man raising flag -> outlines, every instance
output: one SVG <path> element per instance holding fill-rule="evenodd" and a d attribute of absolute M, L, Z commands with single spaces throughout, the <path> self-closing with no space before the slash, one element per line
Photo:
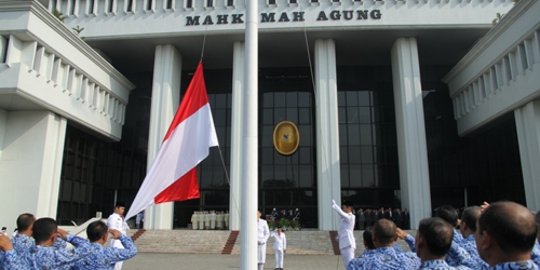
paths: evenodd
<path fill-rule="evenodd" d="M 199 189 L 196 166 L 209 155 L 209 147 L 218 146 L 218 142 L 204 80 L 202 61 L 197 67 L 192 79 L 170 126 L 165 136 L 159 151 L 146 176 L 126 216 L 126 220 L 152 205 L 165 202 L 186 200 L 199 198 Z"/>

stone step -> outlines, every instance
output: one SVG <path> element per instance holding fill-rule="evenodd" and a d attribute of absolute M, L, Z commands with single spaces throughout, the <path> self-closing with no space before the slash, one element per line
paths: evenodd
<path fill-rule="evenodd" d="M 139 252 L 156 253 L 204 254 L 240 254 L 240 233 L 233 231 L 197 230 L 146 230 L 136 241 Z M 337 242 L 333 244 L 330 231 L 303 230 L 301 231 L 289 231 L 285 232 L 287 237 L 287 254 L 302 255 L 336 255 L 335 249 Z M 362 231 L 355 231 L 354 234 L 356 238 L 357 246 L 356 254 L 359 254 L 364 251 Z M 273 254 L 272 244 L 274 243 L 272 238 L 268 240 L 267 250 L 267 254 Z M 409 250 L 404 240 L 397 243 L 405 250 Z M 136 231 L 134 230 L 129 233 L 133 235 Z"/>

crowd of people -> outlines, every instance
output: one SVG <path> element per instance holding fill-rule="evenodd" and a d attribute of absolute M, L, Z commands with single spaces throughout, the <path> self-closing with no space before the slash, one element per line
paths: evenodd
<path fill-rule="evenodd" d="M 107 223 L 100 220 L 90 223 L 86 229 L 87 239 L 72 235 L 58 226 L 55 220 L 47 217 L 36 219 L 34 215 L 29 213 L 20 214 L 16 221 L 17 227 L 12 239 L 5 233 L 0 233 L 0 269 L 13 270 L 55 269 L 68 270 L 72 269 L 81 270 L 94 270 L 101 269 L 106 270 L 121 269 L 121 262 L 136 255 L 137 249 L 131 238 L 125 234 L 125 230 L 127 225 L 122 217 L 126 207 L 119 203 L 115 208 L 113 214 L 108 218 Z M 110 234 L 113 239 L 108 239 Z M 68 247 L 68 243 L 74 247 Z"/>
<path fill-rule="evenodd" d="M 282 209 L 278 211 L 277 208 L 273 208 L 271 214 L 266 216 L 266 219 L 269 223 L 270 229 L 275 229 L 279 226 L 284 230 L 297 230 L 301 229 L 301 225 L 300 218 L 301 214 L 299 208 L 291 209 Z"/>
<path fill-rule="evenodd" d="M 341 219 L 338 235 L 339 246 L 345 269 L 352 270 L 377 269 L 386 270 L 396 269 L 451 270 L 485 269 L 494 270 L 535 270 L 540 268 L 540 233 L 538 228 L 540 223 L 540 210 L 536 215 L 522 205 L 512 202 L 505 201 L 491 204 L 485 203 L 481 206 L 473 206 L 465 208 L 460 214 L 454 207 L 447 205 L 435 209 L 433 216 L 420 220 L 415 238 L 401 229 L 392 218 L 384 217 L 377 219 L 372 226 L 367 226 L 363 234 L 365 251 L 355 258 L 356 243 L 353 233 L 355 223 L 357 216 L 349 202 L 343 202 L 340 208 L 334 201 L 332 206 Z M 411 251 L 405 251 L 396 244 L 397 239 L 403 239 L 408 245 Z"/>
<path fill-rule="evenodd" d="M 382 207 L 378 209 L 369 209 L 371 208 L 363 209 L 361 208 L 356 211 L 356 222 L 357 224 L 356 229 L 363 230 L 368 227 L 373 226 L 375 222 L 383 218 L 391 220 L 399 227 L 405 229 L 410 229 L 410 218 L 409 213 L 407 209 L 393 208 L 395 209 Z"/>
<path fill-rule="evenodd" d="M 209 211 L 195 211 L 191 217 L 191 228 L 194 230 L 223 230 L 229 228 L 229 213 L 226 211 L 218 211 L 213 210 Z"/>

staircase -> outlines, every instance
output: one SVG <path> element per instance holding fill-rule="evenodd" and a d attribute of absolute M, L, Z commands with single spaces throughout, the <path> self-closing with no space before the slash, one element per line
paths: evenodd
<path fill-rule="evenodd" d="M 231 254 L 236 255 L 240 254 L 240 235 L 238 231 L 194 230 L 138 230 L 130 233 L 138 236 L 135 242 L 138 248 L 139 252 L 148 253 L 169 253 L 192 254 Z M 334 232 L 310 230 L 304 230 L 300 231 L 289 231 L 285 232 L 287 237 L 287 254 L 302 255 L 336 255 L 340 253 L 336 241 L 331 239 L 338 235 Z M 362 231 L 354 231 L 357 244 L 356 255 L 364 251 Z M 274 239 L 270 238 L 267 247 L 267 254 L 273 254 L 272 244 Z M 409 249 L 404 241 L 398 241 L 398 245 L 407 250 Z"/>

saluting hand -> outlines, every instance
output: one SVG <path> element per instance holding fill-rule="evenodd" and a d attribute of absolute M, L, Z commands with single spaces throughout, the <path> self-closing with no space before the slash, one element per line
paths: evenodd
<path fill-rule="evenodd" d="M 4 234 L 0 234 L 0 249 L 5 252 L 6 252 L 13 249 L 13 246 L 11 241 L 8 236 L 7 236 Z"/>
<path fill-rule="evenodd" d="M 400 239 L 404 240 L 407 237 L 408 233 L 399 228 L 397 228 L 396 231 L 396 236 Z"/>
<path fill-rule="evenodd" d="M 58 236 L 64 240 L 66 240 L 69 233 L 66 230 L 59 228 L 58 227 L 57 232 Z"/>
<path fill-rule="evenodd" d="M 121 236 L 122 234 L 119 230 L 113 229 L 109 229 L 109 233 L 111 233 L 114 239 L 118 240 Z"/>

